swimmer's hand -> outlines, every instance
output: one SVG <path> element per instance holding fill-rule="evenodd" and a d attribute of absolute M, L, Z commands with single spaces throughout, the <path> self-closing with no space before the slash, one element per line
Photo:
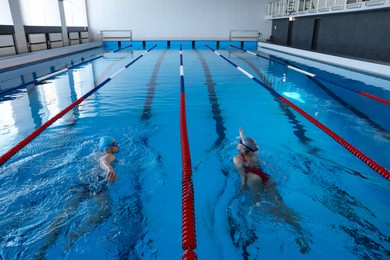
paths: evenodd
<path fill-rule="evenodd" d="M 242 139 L 246 137 L 245 136 L 243 132 L 243 128 L 241 126 L 239 129 L 240 138 Z"/>
<path fill-rule="evenodd" d="M 117 177 L 117 175 L 115 171 L 111 169 L 108 172 L 107 176 L 107 180 L 110 184 L 116 181 Z"/>

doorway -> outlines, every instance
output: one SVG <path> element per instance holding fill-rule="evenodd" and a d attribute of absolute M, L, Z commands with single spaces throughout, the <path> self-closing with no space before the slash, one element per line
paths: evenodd
<path fill-rule="evenodd" d="M 294 21 L 292 19 L 290 22 L 289 20 L 288 29 L 287 44 L 287 46 L 291 46 L 292 41 L 293 25 Z"/>
<path fill-rule="evenodd" d="M 315 50 L 317 49 L 318 39 L 320 23 L 320 19 L 315 19 L 314 21 L 313 32 L 312 37 L 311 50 Z"/>

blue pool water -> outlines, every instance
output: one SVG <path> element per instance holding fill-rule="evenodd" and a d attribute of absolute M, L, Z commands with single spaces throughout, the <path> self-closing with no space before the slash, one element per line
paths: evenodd
<path fill-rule="evenodd" d="M 193 170 L 197 241 L 196 253 L 200 259 L 383 259 L 390 258 L 390 185 L 388 181 L 302 116 L 279 101 L 265 89 L 198 42 L 194 50 L 189 42 L 185 42 L 183 51 L 188 133 Z M 40 255 L 53 259 L 180 259 L 183 253 L 181 246 L 181 158 L 179 119 L 180 89 L 178 42 L 172 42 L 169 49 L 164 41 L 156 43 L 162 45 L 148 53 L 93 94 L 76 108 L 62 117 L 0 167 L 0 259 L 31 259 Z M 366 98 L 328 82 L 310 79 L 277 63 L 236 50 L 223 43 L 219 52 L 285 97 L 384 167 L 390 170 L 390 106 Z M 66 107 L 145 52 L 141 43 L 134 43 L 133 47 L 103 57 L 38 84 L 3 93 L 0 97 L 0 154 L 4 153 Z M 276 215 L 266 195 L 254 206 L 248 192 L 241 192 L 239 177 L 232 163 L 236 150 L 239 127 L 243 127 L 245 133 L 257 141 L 262 165 L 275 181 L 278 190 L 294 221 L 301 225 L 301 233 Z M 342 85 L 390 100 L 390 80 L 300 59 L 284 54 L 266 51 L 258 53 L 274 59 L 284 60 L 300 68 Z M 95 194 L 86 193 L 83 185 L 101 171 L 97 163 L 99 137 L 112 135 L 120 145 L 115 168 L 119 178 L 106 192 Z M 62 68 L 72 60 L 76 63 L 101 54 L 102 48 L 70 57 L 30 66 L 1 75 L 0 87 L 15 86 Z M 102 212 L 96 225 L 90 227 L 68 248 L 69 237 L 78 232 L 96 212 Z M 302 254 L 299 245 L 301 239 L 310 249 Z M 117 44 L 106 45 L 105 51 L 116 50 Z M 145 47 L 150 48 L 155 42 L 147 42 Z M 209 43 L 213 49 L 216 43 Z"/>

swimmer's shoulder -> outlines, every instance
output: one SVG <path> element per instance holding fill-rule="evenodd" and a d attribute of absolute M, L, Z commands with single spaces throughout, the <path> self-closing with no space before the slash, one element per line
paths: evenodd
<path fill-rule="evenodd" d="M 243 164 L 243 159 L 241 154 L 238 154 L 234 156 L 233 159 L 233 163 L 237 166 L 241 167 Z"/>
<path fill-rule="evenodd" d="M 102 154 L 99 158 L 99 161 L 103 161 L 104 160 L 110 162 L 112 162 L 116 158 L 114 154 L 106 153 Z"/>

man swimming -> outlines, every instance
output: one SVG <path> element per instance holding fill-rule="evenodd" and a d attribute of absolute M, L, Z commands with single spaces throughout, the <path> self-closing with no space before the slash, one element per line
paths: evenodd
<path fill-rule="evenodd" d="M 70 196 L 65 205 L 61 214 L 59 214 L 48 228 L 50 232 L 48 237 L 35 256 L 35 259 L 40 259 L 44 258 L 46 250 L 52 245 L 54 244 L 61 231 L 64 226 L 63 224 L 76 215 L 76 211 L 80 203 L 87 199 L 92 199 L 96 209 L 93 215 L 88 216 L 86 220 L 81 223 L 75 232 L 71 232 L 68 236 L 68 240 L 64 247 L 64 251 L 68 251 L 78 238 L 90 231 L 105 220 L 109 215 L 111 211 L 111 201 L 108 192 L 108 186 L 116 181 L 117 175 L 112 164 L 116 159 L 115 155 L 119 150 L 119 144 L 111 137 L 105 136 L 100 138 L 99 143 L 99 150 L 104 153 L 98 157 L 99 168 L 105 172 L 100 172 L 93 176 L 91 181 L 88 183 L 82 183 L 75 185 L 68 190 Z"/>
<path fill-rule="evenodd" d="M 116 181 L 117 175 L 112 165 L 110 164 L 116 159 L 115 155 L 119 150 L 119 146 L 117 142 L 111 137 L 107 136 L 101 138 L 99 143 L 99 147 L 101 151 L 104 151 L 104 154 L 100 156 L 99 161 L 100 168 L 106 171 L 108 183 L 112 183 Z"/>

